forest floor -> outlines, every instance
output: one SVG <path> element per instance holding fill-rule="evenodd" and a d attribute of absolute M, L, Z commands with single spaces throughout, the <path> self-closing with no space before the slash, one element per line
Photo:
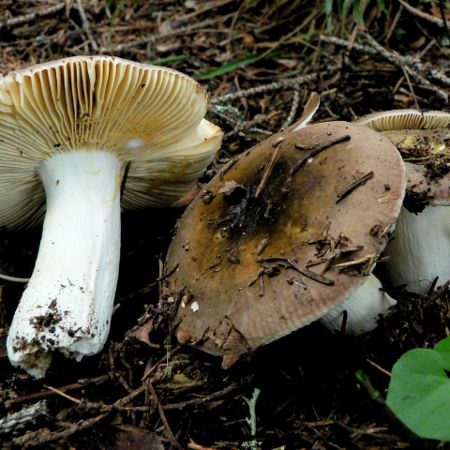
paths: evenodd
<path fill-rule="evenodd" d="M 421 439 L 405 429 L 384 404 L 392 364 L 406 351 L 417 346 L 428 348 L 450 333 L 450 289 L 419 295 L 398 288 L 389 291 L 398 301 L 391 315 L 381 321 L 377 329 L 361 337 L 336 336 L 315 323 L 246 356 L 226 371 L 221 369 L 219 359 L 177 343 L 158 290 L 159 269 L 183 208 L 123 212 L 121 266 L 111 333 L 103 352 L 78 363 L 56 357 L 45 380 L 35 380 L 9 364 L 5 348 L 6 334 L 24 285 L 1 280 L 0 295 L 0 441 L 2 448 L 159 449 L 165 448 L 216 449 L 446 449 L 450 445 Z M 141 62 L 166 65 L 195 77 L 206 89 L 212 98 L 207 118 L 224 129 L 223 147 L 201 181 L 205 184 L 231 158 L 289 124 L 301 115 L 302 108 L 312 90 L 321 94 L 321 104 L 314 121 L 353 120 L 372 111 L 405 108 L 450 111 L 450 9 L 445 1 L 348 2 L 348 10 L 339 9 L 336 2 L 236 0 L 74 1 L 28 1 L 0 0 L 0 72 L 4 74 L 21 67 L 72 55 L 107 54 Z M 41 229 L 13 231 L 0 230 L 0 273 L 23 277 L 31 275 L 39 243 Z M 22 426 L 7 426 L 3 417 L 38 404 L 39 410 Z M 261 393 L 256 403 L 256 436 L 251 435 L 249 400 L 257 388 Z"/>

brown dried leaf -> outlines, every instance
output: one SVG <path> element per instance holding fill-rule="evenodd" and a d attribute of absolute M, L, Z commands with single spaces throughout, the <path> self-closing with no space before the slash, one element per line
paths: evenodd
<path fill-rule="evenodd" d="M 212 447 L 206 447 L 200 444 L 195 443 L 192 438 L 188 444 L 187 448 L 193 450 L 216 450 Z"/>
<path fill-rule="evenodd" d="M 140 341 L 145 343 L 151 347 L 156 348 L 160 348 L 160 346 L 151 342 L 149 339 L 149 335 L 153 329 L 153 321 L 154 320 L 150 319 L 142 325 L 131 330 L 127 331 L 127 338 L 136 339 Z"/>

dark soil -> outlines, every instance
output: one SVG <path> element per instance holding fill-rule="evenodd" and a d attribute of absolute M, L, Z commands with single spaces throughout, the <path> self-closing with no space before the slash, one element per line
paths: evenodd
<path fill-rule="evenodd" d="M 5 350 L 7 330 L 24 285 L 1 280 L 0 313 L 0 440 L 3 448 L 157 449 L 164 448 L 216 449 L 252 448 L 275 449 L 445 449 L 450 445 L 420 439 L 404 428 L 383 404 L 392 365 L 407 349 L 431 346 L 450 333 L 450 291 L 447 287 L 424 297 L 396 288 L 389 292 L 399 301 L 391 316 L 383 320 L 377 330 L 357 338 L 331 334 L 316 323 L 245 356 L 227 371 L 220 369 L 220 360 L 188 347 L 178 346 L 171 327 L 172 310 L 159 297 L 159 271 L 182 208 L 163 209 L 123 212 L 122 255 L 116 309 L 108 342 L 102 354 L 77 362 L 56 357 L 45 379 L 37 381 L 9 365 Z M 363 13 L 364 25 L 358 23 L 358 11 L 352 7 L 347 13 L 336 9 L 327 16 L 323 4 L 298 0 L 273 2 L 221 0 L 195 1 L 156 0 L 151 2 L 127 1 L 4 1 L 0 2 L 0 71 L 5 74 L 13 69 L 66 56 L 105 53 L 143 62 L 158 61 L 198 78 L 212 97 L 208 119 L 221 126 L 225 133 L 223 147 L 201 181 L 206 182 L 230 159 L 298 118 L 311 90 L 321 93 L 322 104 L 314 120 L 352 120 L 371 111 L 413 107 L 450 111 L 447 97 L 450 92 L 450 10 L 446 1 L 410 2 L 409 9 L 396 2 L 370 2 Z M 0 230 L 0 273 L 23 277 L 31 275 L 39 243 L 40 229 L 17 231 Z M 2 418 L 45 399 L 44 411 L 22 427 L 6 427 Z M 257 444 L 251 445 L 248 403 L 256 387 L 262 391 L 256 404 Z"/>

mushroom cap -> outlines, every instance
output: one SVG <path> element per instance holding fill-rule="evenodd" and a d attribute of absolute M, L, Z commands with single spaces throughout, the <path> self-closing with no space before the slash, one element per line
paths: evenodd
<path fill-rule="evenodd" d="M 211 161 L 221 142 L 221 130 L 203 119 L 207 109 L 207 94 L 193 79 L 174 70 L 137 63 L 110 56 L 69 57 L 13 72 L 0 79 L 0 155 L 2 162 L 0 169 L 0 225 L 19 226 L 41 217 L 45 207 L 45 196 L 37 170 L 41 162 L 58 153 L 79 150 L 101 150 L 115 153 L 124 165 L 131 163 L 123 196 L 123 206 L 128 207 L 155 206 L 170 204 L 184 194 Z"/>
<path fill-rule="evenodd" d="M 450 205 L 450 113 L 437 111 L 420 112 L 416 110 L 407 109 L 378 112 L 361 117 L 356 123 L 364 125 L 383 133 L 398 149 L 404 158 L 407 170 L 407 185 L 405 205 L 411 212 L 419 212 L 426 204 L 437 205 Z"/>
<path fill-rule="evenodd" d="M 429 129 L 444 128 L 450 126 L 450 113 L 439 111 L 429 111 L 423 112 L 412 109 L 400 109 L 398 110 L 392 110 L 377 112 L 363 116 L 355 122 L 362 125 L 365 125 L 377 131 L 424 129 Z"/>
<path fill-rule="evenodd" d="M 401 208 L 406 183 L 403 162 L 397 150 L 385 137 L 365 127 L 344 122 L 327 122 L 276 134 L 244 153 L 230 166 L 224 168 L 213 178 L 185 211 L 167 255 L 166 268 L 171 275 L 167 278 L 167 287 L 171 297 L 181 302 L 175 319 L 178 325 L 177 336 L 180 342 L 188 342 L 212 354 L 224 356 L 224 366 L 229 365 L 241 354 L 285 335 L 317 319 L 344 300 L 361 285 L 386 243 Z M 335 139 L 347 135 L 349 138 L 311 156 Z M 261 189 L 264 176 L 267 182 Z"/>

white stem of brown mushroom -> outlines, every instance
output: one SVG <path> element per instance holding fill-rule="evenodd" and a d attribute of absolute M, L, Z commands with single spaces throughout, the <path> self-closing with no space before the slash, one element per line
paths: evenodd
<path fill-rule="evenodd" d="M 371 274 L 367 278 L 359 288 L 342 303 L 321 317 L 320 321 L 328 328 L 333 331 L 339 331 L 344 327 L 345 334 L 355 335 L 359 335 L 375 329 L 380 315 L 385 315 L 392 306 L 396 304 L 395 300 L 382 290 L 382 286 L 378 278 Z"/>
<path fill-rule="evenodd" d="M 397 222 L 394 238 L 387 246 L 386 253 L 389 258 L 386 262 L 391 283 L 397 285 L 406 284 L 409 291 L 424 293 L 428 291 L 434 280 L 438 277 L 437 285 L 441 285 L 450 279 L 450 209 L 449 205 L 434 206 L 428 205 L 421 213 L 413 214 L 403 207 Z"/>
<path fill-rule="evenodd" d="M 98 353 L 104 345 L 109 331 L 119 266 L 120 248 L 120 189 L 122 174 L 120 159 L 112 153 L 100 151 L 78 151 L 58 154 L 40 164 L 39 172 L 47 194 L 47 209 L 40 246 L 33 274 L 17 308 L 9 333 L 7 343 L 8 355 L 12 363 L 25 369 L 34 377 L 42 377 L 50 364 L 53 352 L 57 351 L 79 360 L 84 356 Z"/>

